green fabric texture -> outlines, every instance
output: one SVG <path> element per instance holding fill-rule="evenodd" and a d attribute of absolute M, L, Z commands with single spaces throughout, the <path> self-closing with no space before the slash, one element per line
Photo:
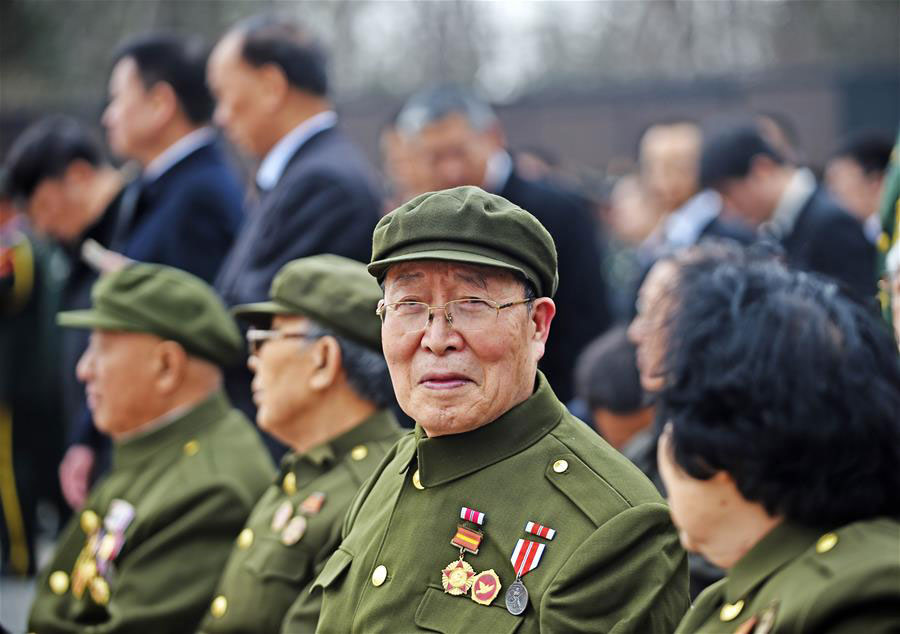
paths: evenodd
<path fill-rule="evenodd" d="M 282 461 L 281 471 L 253 509 L 244 528 L 245 540 L 235 543 L 215 594 L 228 600 L 225 614 L 214 614 L 211 604 L 200 630 L 204 634 L 239 634 L 250 632 L 257 634 L 277 634 L 285 623 L 295 618 L 316 620 L 319 601 L 307 596 L 309 587 L 339 543 L 343 518 L 355 494 L 400 436 L 401 431 L 390 410 L 380 410 L 346 433 L 304 454 L 291 454 Z M 306 513 L 306 529 L 295 543 L 283 543 L 286 528 L 275 524 L 275 516 L 286 502 L 292 507 L 292 517 L 305 514 L 299 508 L 312 494 L 322 494 L 324 500 L 319 512 Z M 284 617 L 297 597 L 303 597 L 302 615 Z M 296 490 L 291 493 L 285 491 L 283 483 L 287 474 L 294 474 Z M 286 625 L 287 631 L 300 632 L 305 630 Z"/>
<path fill-rule="evenodd" d="M 672 632 L 689 605 L 687 562 L 667 509 L 653 485 L 636 468 L 585 425 L 570 415 L 539 373 L 535 394 L 491 423 L 469 432 L 428 439 L 419 427 L 402 438 L 362 488 L 344 520 L 343 539 L 314 582 L 311 594 L 297 601 L 322 600 L 318 622 L 296 623 L 283 634 L 315 630 L 322 633 L 375 632 L 612 632 L 623 633 Z M 462 505 L 484 513 L 483 537 L 477 554 L 466 553 L 464 559 L 477 572 L 493 569 L 503 586 L 489 606 L 477 603 L 469 596 L 452 596 L 443 590 L 441 570 L 459 558 L 459 549 L 450 543 L 459 523 Z M 517 617 L 506 610 L 504 596 L 515 578 L 510 558 L 520 538 L 546 544 L 539 566 L 521 578 L 530 595 L 525 612 Z M 536 537 L 524 531 L 529 520 L 557 530 L 553 540 Z"/>
<path fill-rule="evenodd" d="M 381 353 L 381 323 L 375 312 L 382 293 L 379 286 L 366 271 L 366 266 L 354 260 L 331 254 L 301 258 L 285 264 L 275 276 L 270 288 L 271 301 L 236 306 L 232 310 L 235 315 L 250 322 L 266 323 L 275 314 L 294 314 L 309 317 L 322 326 Z"/>
<path fill-rule="evenodd" d="M 223 392 L 218 392 L 162 427 L 114 445 L 112 467 L 107 476 L 94 487 L 82 511 L 71 519 L 59 537 L 53 558 L 38 579 L 29 622 L 29 631 L 47 634 L 150 632 L 173 634 L 197 632 L 233 543 L 254 505 L 273 477 L 272 461 L 257 432 L 240 412 L 232 408 Z M 134 518 L 124 524 L 120 551 L 108 559 L 101 553 L 80 557 L 91 543 L 104 544 L 99 530 L 116 525 L 114 510 L 124 503 L 132 508 Z M 75 573 L 83 564 L 94 565 L 97 574 L 78 597 Z M 95 582 L 106 586 L 107 599 L 90 591 Z M 83 521 L 86 513 L 95 516 L 95 530 Z M 108 561 L 105 571 L 101 562 Z"/>
<path fill-rule="evenodd" d="M 777 633 L 816 632 L 836 634 L 900 632 L 900 522 L 887 517 L 852 523 L 832 531 L 785 523 L 775 528 L 738 561 L 725 578 L 703 591 L 676 630 L 677 634 L 715 634 L 740 631 L 762 631 Z M 745 623 L 756 618 L 756 630 Z"/>
<path fill-rule="evenodd" d="M 558 284 L 557 252 L 551 235 L 534 216 L 503 198 L 486 192 L 478 187 L 464 186 L 456 188 L 423 194 L 414 198 L 381 219 L 374 230 L 372 258 L 368 271 L 381 281 L 392 264 L 410 260 L 433 259 L 492 266 L 519 272 L 535 285 L 539 296 L 553 297 Z"/>
<path fill-rule="evenodd" d="M 103 275 L 92 288 L 92 309 L 60 312 L 57 319 L 60 326 L 148 333 L 178 342 L 190 353 L 222 366 L 234 365 L 244 357 L 244 344 L 239 329 L 222 302 L 209 285 L 194 275 L 171 267 L 156 264 L 136 263 L 121 270 Z"/>

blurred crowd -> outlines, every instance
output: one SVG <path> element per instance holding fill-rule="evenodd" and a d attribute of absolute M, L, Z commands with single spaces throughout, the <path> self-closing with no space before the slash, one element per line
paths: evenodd
<path fill-rule="evenodd" d="M 133 262 L 156 263 L 188 272 L 208 283 L 227 307 L 267 301 L 277 272 L 296 259 L 328 253 L 368 264 L 376 222 L 423 193 L 474 185 L 531 213 L 552 236 L 558 260 L 556 315 L 539 368 L 570 411 L 637 466 L 665 495 L 666 485 L 657 465 L 660 407 L 674 424 L 662 432 L 665 443 L 690 443 L 679 415 L 694 424 L 659 367 L 672 312 L 663 307 L 693 296 L 700 305 L 711 282 L 697 272 L 710 261 L 727 268 L 754 256 L 811 274 L 867 313 L 900 330 L 900 249 L 898 245 L 898 156 L 892 132 L 862 130 L 833 140 L 833 152 L 824 165 L 809 165 L 790 122 L 798 113 L 748 112 L 744 118 L 712 121 L 677 119 L 652 122 L 636 140 L 635 156 L 611 166 L 601 183 L 579 183 L 561 159 L 540 148 L 519 148 L 490 104 L 458 85 L 428 86 L 410 96 L 379 130 L 380 166 L 372 166 L 344 131 L 329 92 L 325 53 L 302 25 L 258 16 L 239 23 L 212 47 L 169 33 L 148 33 L 129 39 L 110 56 L 107 104 L 101 120 L 105 143 L 93 135 L 94 123 L 59 114 L 40 118 L 19 135 L 4 158 L 0 199 L 0 496 L 3 575 L 31 576 L 37 572 L 36 537 L 56 532 L 85 503 L 94 485 L 110 470 L 111 442 L 93 423 L 99 403 L 84 388 L 90 331 L 58 327 L 56 313 L 96 307 L 95 281 Z M 225 370 L 224 385 L 230 401 L 252 421 L 258 414 L 251 392 L 253 373 L 241 362 Z M 724 574 L 698 550 L 690 559 L 692 597 Z M 772 284 L 771 293 L 804 293 L 806 287 L 763 270 L 733 285 Z M 704 344 L 691 338 L 701 329 L 700 315 L 681 316 L 695 327 L 678 354 L 697 354 Z M 290 447 L 260 430 L 261 437 L 276 464 Z M 716 301 L 737 301 L 727 283 Z M 401 424 L 414 424 L 391 402 Z M 693 284 L 685 270 L 707 281 Z M 811 290 L 803 301 L 819 302 Z"/>

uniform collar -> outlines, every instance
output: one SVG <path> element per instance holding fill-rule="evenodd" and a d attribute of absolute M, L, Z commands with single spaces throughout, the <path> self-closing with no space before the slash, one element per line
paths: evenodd
<path fill-rule="evenodd" d="M 470 474 L 516 454 L 539 441 L 561 421 L 565 411 L 564 406 L 556 397 L 542 373 L 538 372 L 535 390 L 531 397 L 511 409 L 492 422 L 470 432 L 432 438 L 428 438 L 418 423 L 415 430 L 416 446 L 420 481 L 425 487 L 440 485 Z"/>
<path fill-rule="evenodd" d="M 775 208 L 769 221 L 760 225 L 760 231 L 765 235 L 772 235 L 778 239 L 783 239 L 792 233 L 800 214 L 816 191 L 816 180 L 814 174 L 807 168 L 797 168 L 791 177 Z"/>
<path fill-rule="evenodd" d="M 374 412 L 361 423 L 339 436 L 302 454 L 290 454 L 283 459 L 282 466 L 283 474 L 295 470 L 296 465 L 301 461 L 310 463 L 318 467 L 329 465 L 339 461 L 355 447 L 388 438 L 396 437 L 399 426 L 392 412 L 386 409 L 381 409 Z"/>
<path fill-rule="evenodd" d="M 821 534 L 821 530 L 817 530 L 785 521 L 774 528 L 747 552 L 728 572 L 725 587 L 725 600 L 731 603 L 743 598 L 750 592 L 770 577 L 778 570 L 793 560 L 811 546 Z"/>
<path fill-rule="evenodd" d="M 114 467 L 122 467 L 142 461 L 171 446 L 180 445 L 194 437 L 201 429 L 227 416 L 231 410 L 231 405 L 222 390 L 216 390 L 212 395 L 165 424 L 147 433 L 114 444 L 113 463 Z"/>

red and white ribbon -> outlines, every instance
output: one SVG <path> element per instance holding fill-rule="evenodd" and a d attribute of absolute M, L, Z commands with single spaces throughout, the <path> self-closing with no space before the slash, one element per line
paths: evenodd
<path fill-rule="evenodd" d="M 545 545 L 529 540 L 519 539 L 514 550 L 510 560 L 513 566 L 517 578 L 523 576 L 537 567 L 545 549 Z"/>
<path fill-rule="evenodd" d="M 556 531 L 553 529 L 543 525 L 530 521 L 526 523 L 525 532 L 550 540 L 554 538 Z"/>
<path fill-rule="evenodd" d="M 485 518 L 485 514 L 469 507 L 462 507 L 460 513 L 460 519 L 472 522 L 482 526 Z"/>

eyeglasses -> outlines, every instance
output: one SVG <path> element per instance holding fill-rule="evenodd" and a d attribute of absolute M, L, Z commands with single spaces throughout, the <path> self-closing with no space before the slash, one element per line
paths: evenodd
<path fill-rule="evenodd" d="M 499 315 L 500 310 L 533 301 L 531 298 L 502 304 L 486 299 L 458 299 L 450 301 L 443 305 L 432 306 L 423 302 L 407 301 L 388 303 L 381 300 L 376 311 L 384 325 L 406 333 L 411 333 L 425 330 L 431 322 L 435 310 L 443 310 L 448 324 L 456 330 L 469 332 L 485 330 L 493 326 Z"/>
<path fill-rule="evenodd" d="M 277 330 L 268 330 L 249 328 L 246 334 L 246 338 L 250 355 L 254 356 L 258 355 L 263 345 L 270 340 L 291 339 L 302 339 L 311 338 L 310 332 L 296 332 Z"/>

